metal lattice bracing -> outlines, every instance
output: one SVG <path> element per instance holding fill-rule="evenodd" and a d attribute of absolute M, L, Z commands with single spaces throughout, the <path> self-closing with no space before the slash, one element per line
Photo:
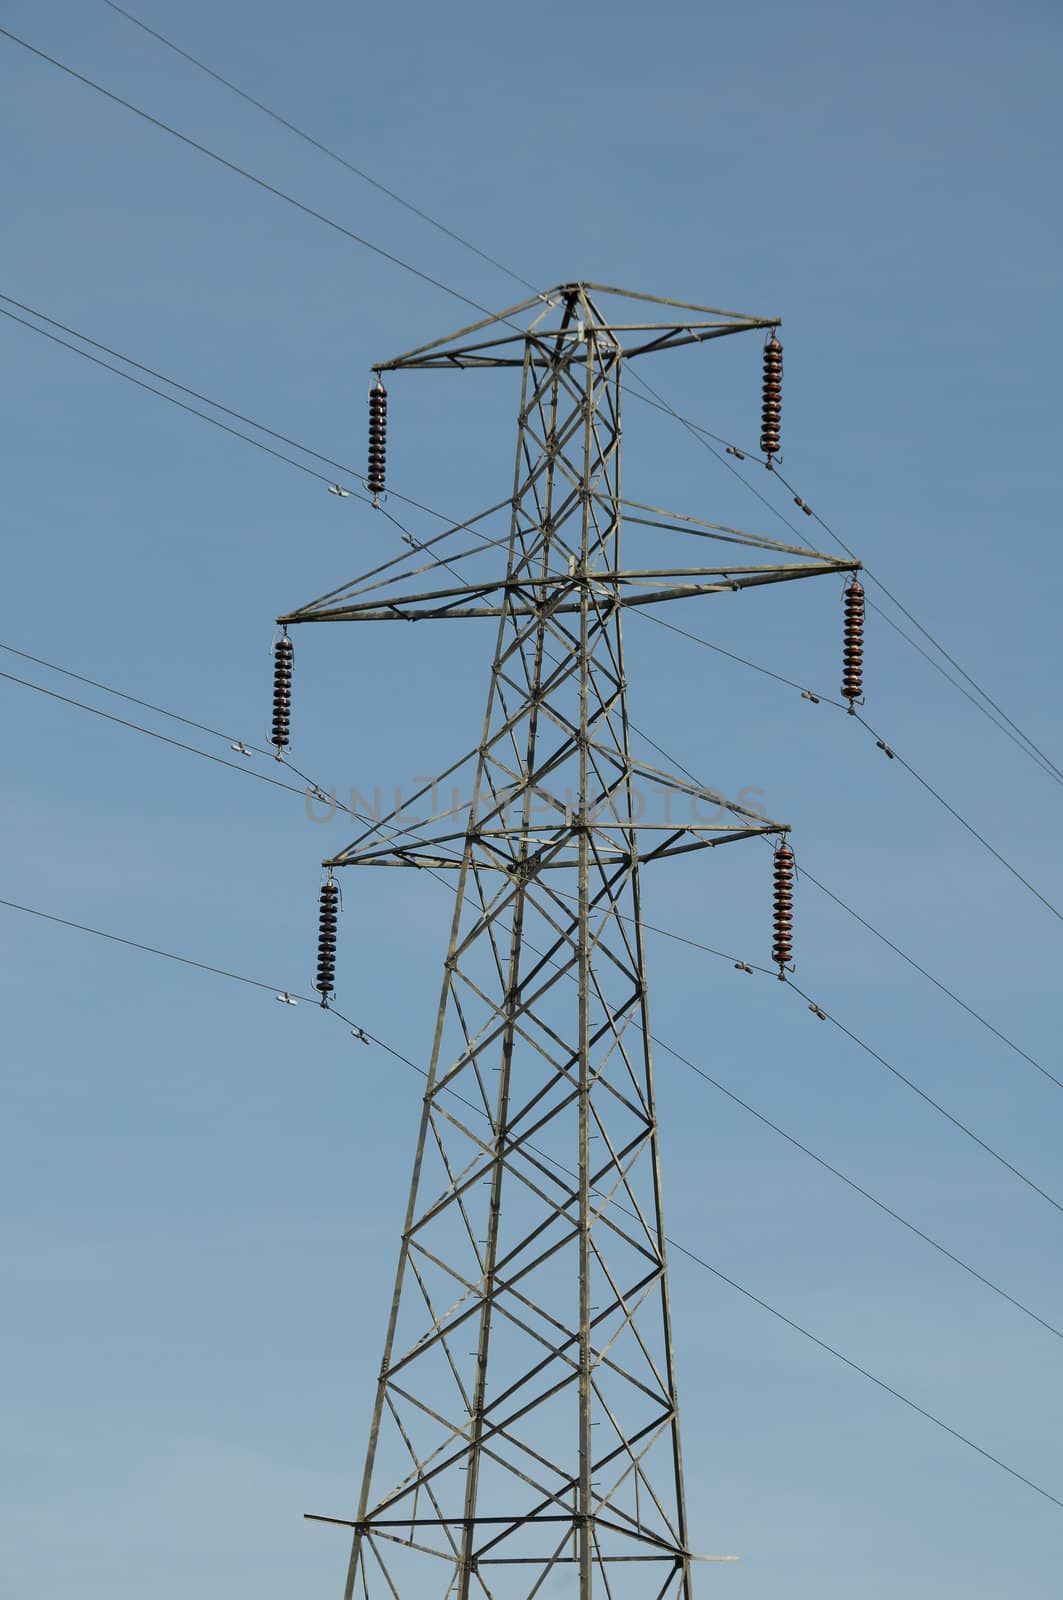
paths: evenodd
<path fill-rule="evenodd" d="M 746 317 L 696 336 L 689 322 L 607 325 L 587 285 L 559 289 L 526 331 L 436 345 L 385 366 L 520 364 L 522 378 L 516 470 L 503 574 L 428 590 L 421 565 L 340 590 L 283 621 L 486 615 L 498 618 L 489 694 L 470 802 L 438 813 L 412 831 L 385 819 L 335 856 L 330 866 L 427 865 L 456 872 L 455 907 L 395 1287 L 358 1505 L 345 1595 L 397 1600 L 528 1600 L 545 1586 L 578 1589 L 580 1600 L 662 1600 L 691 1593 L 640 907 L 640 867 L 649 861 L 785 828 L 729 804 L 721 821 L 717 796 L 634 760 L 629 747 L 622 626 L 625 605 L 829 571 L 849 565 L 742 534 L 734 540 L 773 553 L 774 566 L 625 571 L 621 564 L 620 411 L 623 361 L 648 349 L 770 324 Z M 645 822 L 639 815 L 649 783 L 677 800 L 682 821 Z M 713 822 L 698 821 L 700 804 L 718 808 Z M 780 566 L 779 552 L 803 557 Z"/>

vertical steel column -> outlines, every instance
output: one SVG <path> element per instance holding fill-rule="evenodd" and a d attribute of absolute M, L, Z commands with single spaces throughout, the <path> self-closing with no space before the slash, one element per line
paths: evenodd
<path fill-rule="evenodd" d="M 579 1339 L 579 1458 L 578 1535 L 580 1600 L 592 1600 L 592 1404 L 590 1311 L 591 1252 L 590 1105 L 591 1078 L 589 1008 L 590 961 L 588 696 L 589 686 L 589 583 L 591 512 L 591 464 L 594 433 L 595 351 L 593 334 L 587 337 L 581 542 L 578 575 L 580 594 L 578 858 L 578 1031 Z"/>

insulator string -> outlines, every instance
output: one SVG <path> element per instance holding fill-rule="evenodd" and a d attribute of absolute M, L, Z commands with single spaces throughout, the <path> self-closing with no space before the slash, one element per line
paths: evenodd
<path fill-rule="evenodd" d="M 288 633 L 283 633 L 276 645 L 274 653 L 274 681 L 272 726 L 270 740 L 276 749 L 278 755 L 290 746 L 290 721 L 292 672 L 294 661 L 294 647 Z"/>
<path fill-rule="evenodd" d="M 793 941 L 793 878 L 794 856 L 788 842 L 782 841 L 775 852 L 774 859 L 773 931 L 772 959 L 779 967 L 779 979 L 785 979 L 786 967 L 792 963 Z"/>
<path fill-rule="evenodd" d="M 339 894 L 339 887 L 331 876 L 321 886 L 319 898 L 319 923 L 317 969 L 314 987 L 320 995 L 322 1006 L 327 1007 L 329 997 L 334 993 Z"/>
<path fill-rule="evenodd" d="M 842 696 L 848 700 L 850 714 L 855 714 L 856 703 L 863 696 L 863 638 L 865 615 L 865 591 L 855 576 L 844 592 L 844 639 Z"/>
<path fill-rule="evenodd" d="M 376 384 L 369 390 L 369 435 L 366 483 L 375 500 L 385 489 L 387 406 L 387 393 L 378 377 Z"/>
<path fill-rule="evenodd" d="M 783 349 L 780 341 L 773 335 L 764 345 L 761 449 L 770 467 L 773 456 L 779 452 L 780 437 Z"/>

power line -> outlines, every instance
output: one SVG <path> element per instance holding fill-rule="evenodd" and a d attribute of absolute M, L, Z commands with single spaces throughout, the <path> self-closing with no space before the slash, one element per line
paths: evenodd
<path fill-rule="evenodd" d="M 240 412 L 233 409 L 151 367 L 144 364 L 64 323 L 46 314 L 37 308 L 24 303 L 7 294 L 0 291 L 0 300 L 33 317 L 120 361 L 129 367 L 146 374 L 236 420 L 244 423 L 278 441 L 298 450 L 316 460 L 356 479 L 364 484 L 365 476 L 343 463 L 336 461 Z M 43 331 L 17 317 L 13 319 L 38 332 Z M 85 354 L 74 346 L 64 344 L 65 348 L 70 349 L 79 354 Z M 370 503 L 369 496 L 354 496 Z M 108 367 L 112 372 L 119 369 Z"/>
<path fill-rule="evenodd" d="M 808 881 L 933 985 L 1058 1088 L 1063 1089 L 1063 1081 L 964 1000 L 831 890 L 802 863 L 801 878 Z"/>
<path fill-rule="evenodd" d="M 257 989 L 278 992 L 280 987 L 208 963 L 184 956 L 132 939 L 5 898 L 0 897 L 0 905 L 51 923 L 86 933 L 96 937 L 223 977 Z M 300 995 L 292 998 L 306 998 Z"/>
<path fill-rule="evenodd" d="M 635 614 L 687 639 L 775 681 L 798 691 L 805 697 L 813 695 L 808 687 L 773 670 L 726 649 L 707 639 L 665 619 L 656 613 L 645 609 L 636 609 Z M 824 702 L 842 709 L 846 709 L 842 702 L 817 691 L 812 698 L 817 702 Z"/>
<path fill-rule="evenodd" d="M 891 743 L 888 747 L 888 753 L 969 833 L 1013 876 L 1058 919 L 1063 921 L 1063 913 L 1049 900 L 1006 858 L 936 789 L 899 754 Z M 857 713 L 856 718 L 878 742 L 881 747 L 885 743 L 867 721 Z"/>
<path fill-rule="evenodd" d="M 202 750 L 154 730 L 118 717 L 113 714 L 10 673 L 0 671 L 0 679 L 28 688 L 57 701 L 87 712 L 102 719 L 157 740 L 165 744 L 251 777 L 258 781 L 299 794 L 304 794 L 304 789 Z"/>
<path fill-rule="evenodd" d="M 169 394 L 74 345 L 43 328 L 36 327 L 26 319 L 0 306 L 0 314 L 60 346 L 150 392 L 188 413 L 196 416 L 232 436 L 244 441 L 326 484 L 331 483 L 329 478 L 291 457 L 284 454 Z"/>
<path fill-rule="evenodd" d="M 540 293 L 536 286 L 517 272 L 481 249 L 464 236 L 432 216 L 269 106 L 112 0 L 103 0 L 107 6 L 202 72 L 302 140 L 398 204 L 514 281 L 536 294 Z"/>
<path fill-rule="evenodd" d="M 335 491 L 340 488 L 330 477 L 156 387 L 1 306 L 0 314 L 69 351 L 101 367 L 233 436 L 294 467 Z M 500 541 L 490 539 L 472 525 L 490 512 L 459 523 L 442 512 L 393 489 L 388 495 L 426 513 L 447 525 L 445 531 L 425 540 L 417 539 L 405 524 L 377 500 L 343 487 L 342 496 L 357 499 L 369 505 L 395 527 L 412 548 L 428 554 L 437 543 L 466 530 L 486 548 L 499 546 Z M 243 420 L 268 436 L 282 441 L 364 483 L 366 478 L 353 468 L 337 462 L 176 381 L 31 308 L 24 308 L 54 327 L 62 328 L 95 348 L 106 350 L 136 369 L 149 373 L 182 392 L 198 397 L 224 414 Z M 436 557 L 430 565 L 442 567 L 459 577 L 457 570 L 443 557 Z M 21 302 L 0 292 L 0 299 L 21 307 Z"/>
<path fill-rule="evenodd" d="M 656 1046 L 685 1066 L 724 1096 L 900 1225 L 1057 1337 L 1063 1338 L 1063 1331 L 1053 1325 L 895 1210 L 833 1164 L 821 1156 L 668 1043 L 652 1033 L 651 1038 Z"/>
<path fill-rule="evenodd" d="M 832 1023 L 854 1043 L 952 1125 L 1062 1214 L 1063 1205 L 980 1136 L 967 1124 L 950 1112 L 878 1051 L 815 1001 L 787 977 L 788 987 L 801 997 L 820 1019 Z M 731 956 L 671 931 L 643 921 L 642 926 L 647 931 L 694 947 L 716 957 L 732 960 Z M 778 976 L 767 968 L 746 962 L 737 963 L 749 971 L 772 977 Z M 671 1053 L 676 1054 L 664 1041 L 654 1040 Z M 620 919 L 631 924 L 631 919 L 625 916 Z M 553 894 L 563 894 L 555 888 Z"/>
<path fill-rule="evenodd" d="M 970 1016 L 1057 1087 L 1063 1090 L 1063 1081 L 1059 1078 L 952 990 L 814 876 L 802 860 L 800 871 L 801 880 L 810 882 L 837 906 L 849 915 Z M 692 937 L 656 926 L 644 920 L 642 924 L 645 930 L 681 943 L 710 955 L 728 960 L 736 959 L 732 954 L 719 951 Z M 772 977 L 778 976 L 773 969 L 754 963 L 742 962 L 755 972 Z"/>
<path fill-rule="evenodd" d="M 233 736 L 104 683 L 100 681 L 0 641 L 0 650 L 121 699 L 198 730 L 232 743 L 236 742 Z M 238 741 L 250 749 L 256 749 L 258 753 L 272 755 L 276 753 Z"/>
<path fill-rule="evenodd" d="M 53 328 L 58 328 L 97 350 L 103 350 L 140 373 L 146 373 L 174 389 L 178 389 L 181 394 L 191 395 L 217 411 L 257 429 L 259 433 L 291 446 L 294 450 L 302 451 L 311 458 L 335 469 L 360 483 L 365 483 L 365 476 L 356 469 L 321 453 L 285 434 L 281 434 L 273 427 L 267 427 L 265 422 L 257 422 L 242 411 L 236 411 L 219 400 L 211 400 L 210 395 L 202 394 L 199 389 L 193 389 L 175 378 L 171 378 L 149 366 L 135 360 L 129 355 L 124 355 L 119 350 L 115 350 L 84 333 L 61 322 L 30 306 L 26 306 L 9 295 L 0 290 L 0 301 L 7 301 L 9 306 L 16 306 L 45 322 Z M 235 438 L 241 438 L 248 445 L 255 445 L 256 450 L 262 450 L 279 461 L 287 462 L 288 466 L 293 467 L 318 480 L 334 491 L 339 487 L 328 475 L 318 472 L 279 450 L 275 450 L 249 434 L 242 434 L 239 429 L 232 427 L 194 406 L 189 405 L 162 390 L 158 389 L 116 366 L 104 361 L 64 339 L 60 339 L 45 328 L 38 328 L 31 322 L 0 306 L 0 314 L 25 328 L 29 328 L 30 333 L 36 333 L 67 350 L 108 371 L 148 392 L 188 413 L 201 419 Z M 491 539 L 473 526 L 491 512 L 484 512 L 463 522 L 459 522 L 434 506 L 429 506 L 407 494 L 403 494 L 393 488 L 387 489 L 387 498 L 402 501 L 403 506 L 410 506 L 448 526 L 443 533 L 436 534 L 428 539 L 419 539 L 393 514 L 377 501 L 373 501 L 368 494 L 361 494 L 356 490 L 348 490 L 344 487 L 343 494 L 372 507 L 399 531 L 410 546 L 427 553 L 437 544 L 444 539 L 453 538 L 453 534 L 467 532 L 474 538 L 479 540 L 483 547 L 499 546 L 499 539 Z M 444 566 L 449 571 L 454 571 L 443 558 L 435 558 L 435 565 Z M 490 510 L 498 510 L 500 506 L 494 506 Z M 500 504 L 510 504 L 506 501 Z"/>
<path fill-rule="evenodd" d="M 703 1257 L 670 1236 L 665 1236 L 668 1246 L 684 1256 L 857 1373 L 982 1457 L 1062 1510 L 1063 1500 L 910 1398 L 712 1265 Z M 0 905 L 54 924 L 79 931 L 258 989 L 284 993 L 295 999 L 308 1000 L 307 996 L 203 962 L 25 905 L 1 896 Z M 365 1040 L 377 1046 L 425 1078 L 429 1075 L 409 1057 L 340 1012 L 332 1011 L 337 1019 L 356 1031 Z M 481 1115 L 483 1110 L 452 1089 L 447 1089 L 450 1095 Z M 561 1171 L 569 1171 L 560 1162 L 542 1152 L 545 1158 Z M 613 1201 L 626 1215 L 626 1208 Z"/>
<path fill-rule="evenodd" d="M 825 1020 L 829 1021 L 865 1052 L 966 1136 L 979 1146 L 1059 1212 L 1063 1213 L 1063 1205 L 1013 1164 L 902 1072 L 866 1041 L 816 1002 L 789 977 L 786 984 Z"/>
<path fill-rule="evenodd" d="M 494 315 L 488 308 L 326 215 L 139 107 L 40 49 L 6 28 L 0 27 L 0 35 L 77 81 L 242 178 L 407 272 L 485 315 Z"/>
<path fill-rule="evenodd" d="M 1046 763 L 1005 724 L 996 718 L 992 711 L 944 667 L 884 609 L 873 600 L 868 599 L 867 604 L 888 626 L 918 654 L 1000 732 L 1034 763 L 1043 774 L 1058 785 L 1063 785 L 1063 779 L 1057 773 L 1050 763 Z"/>
<path fill-rule="evenodd" d="M 674 1248 L 735 1290 L 868 1380 L 975 1451 L 986 1459 L 1062 1508 L 1063 1502 L 1055 1496 L 961 1433 L 898 1390 L 857 1363 L 733 1279 L 712 1266 L 703 1258 L 681 1245 L 675 1244 Z"/>
<path fill-rule="evenodd" d="M 855 719 L 875 740 L 878 748 L 897 761 L 989 854 L 1059 920 L 1063 921 L 1063 913 L 1039 890 L 922 775 L 860 714 L 854 712 Z M 645 613 L 649 620 L 695 643 L 801 692 L 807 698 L 812 693 L 795 681 L 714 644 L 705 638 L 653 614 Z M 842 702 L 824 694 L 817 694 L 811 697 L 842 711 L 847 709 Z"/>

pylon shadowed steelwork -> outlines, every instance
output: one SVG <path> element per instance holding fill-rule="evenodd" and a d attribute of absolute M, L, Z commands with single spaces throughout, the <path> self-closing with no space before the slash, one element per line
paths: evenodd
<path fill-rule="evenodd" d="M 412 827 L 398 813 L 367 829 L 326 866 L 413 866 L 456 874 L 455 905 L 394 1291 L 360 1491 L 349 1523 L 354 1535 L 344 1595 L 386 1600 L 519 1600 L 562 1587 L 585 1600 L 689 1600 L 691 1560 L 684 1494 L 640 903 L 643 865 L 787 828 L 634 758 L 630 749 L 622 622 L 626 608 L 852 569 L 855 564 L 623 500 L 619 473 L 623 364 L 651 351 L 777 326 L 777 319 L 748 318 L 575 282 L 374 369 L 515 367 L 521 382 L 513 498 L 279 620 L 286 626 L 329 621 L 496 618 L 495 651 L 480 743 L 428 789 L 430 815 Z M 726 542 L 735 548 L 730 565 L 674 566 L 659 553 L 670 537 Z M 623 566 L 621 520 L 648 546 L 644 565 Z M 640 815 L 648 790 L 661 797 L 662 821 Z M 601 308 L 619 304 L 621 320 L 608 321 Z M 464 773 L 472 799 L 458 800 Z"/>

